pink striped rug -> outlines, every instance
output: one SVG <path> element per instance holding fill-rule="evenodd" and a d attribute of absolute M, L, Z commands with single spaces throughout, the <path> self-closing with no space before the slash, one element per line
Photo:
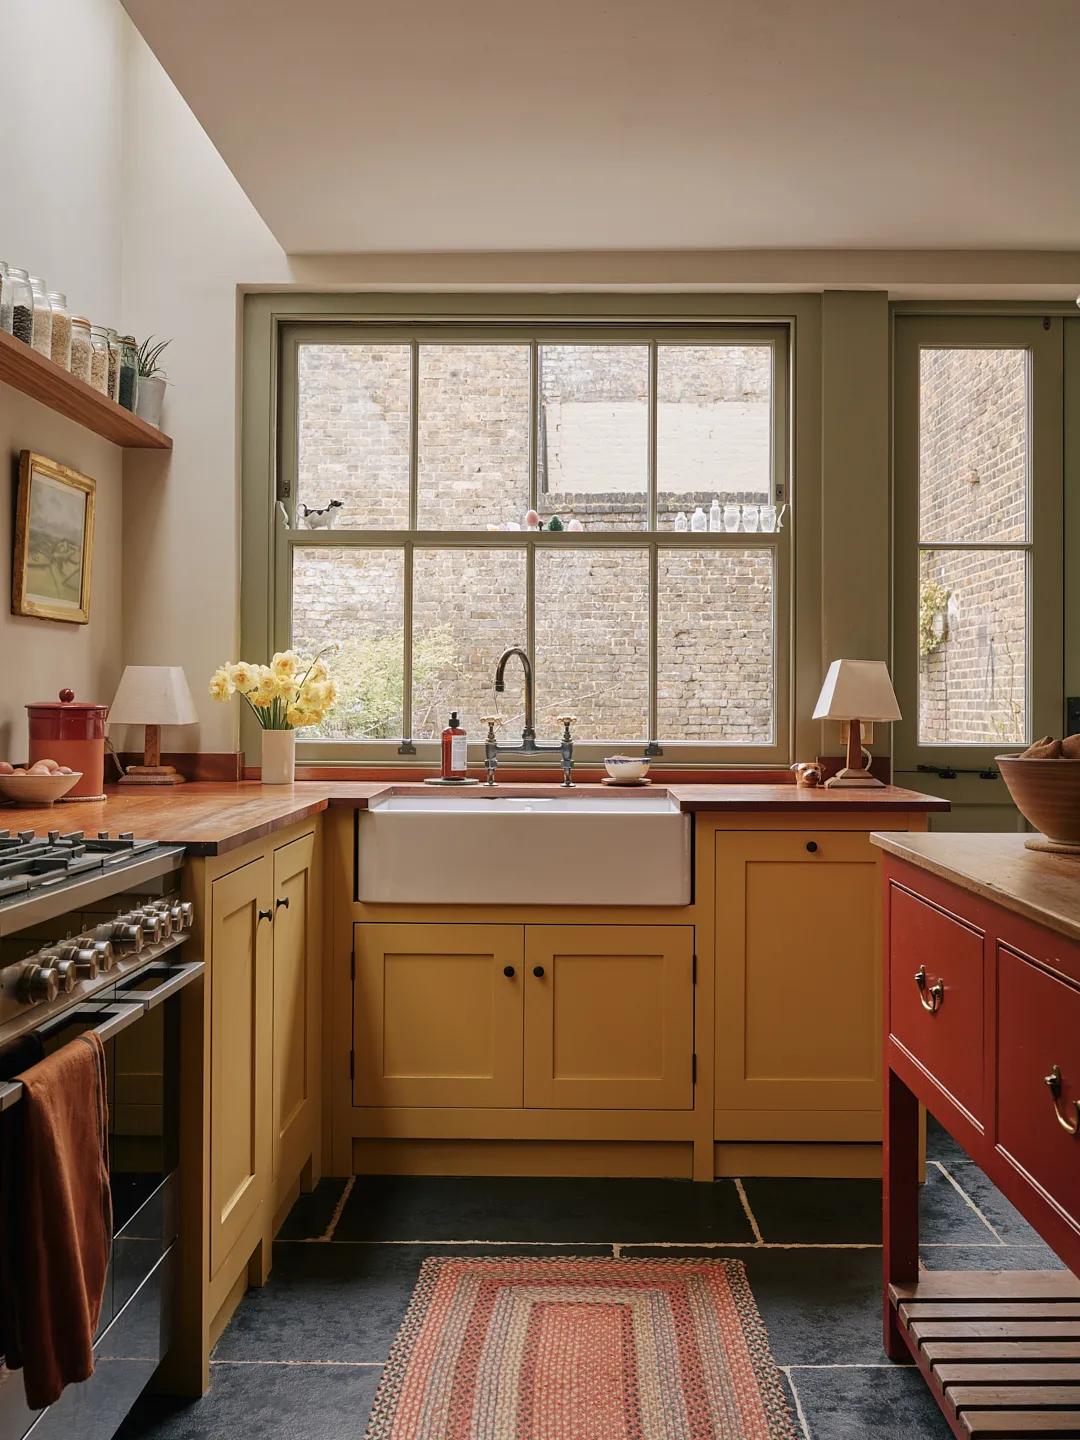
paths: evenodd
<path fill-rule="evenodd" d="M 367 1440 L 792 1440 L 795 1434 L 765 1332 L 740 1261 L 728 1259 L 452 1257 L 425 1260 L 408 1311 L 385 1368 L 367 1430 Z"/>

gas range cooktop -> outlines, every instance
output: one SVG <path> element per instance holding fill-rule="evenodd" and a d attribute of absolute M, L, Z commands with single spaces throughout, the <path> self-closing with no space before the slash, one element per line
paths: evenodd
<path fill-rule="evenodd" d="M 157 876 L 179 867 L 183 858 L 183 847 L 164 845 L 152 840 L 136 838 L 132 832 L 121 832 L 112 837 L 106 830 L 89 837 L 81 830 L 66 832 L 51 830 L 42 835 L 30 830 L 0 829 L 0 936 L 119 891 L 140 880 Z"/>

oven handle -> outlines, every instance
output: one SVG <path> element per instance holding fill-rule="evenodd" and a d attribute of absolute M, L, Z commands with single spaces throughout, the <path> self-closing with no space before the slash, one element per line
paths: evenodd
<path fill-rule="evenodd" d="M 88 1012 L 94 1016 L 103 1016 L 101 1023 L 94 1026 L 92 1032 L 105 1044 L 144 1017 L 146 1010 L 142 1003 L 134 1004 L 117 1004 Z M 23 1085 L 16 1081 L 0 1085 L 0 1113 L 12 1107 L 22 1098 Z M 58 1023 L 69 1024 L 74 1016 L 79 1016 L 80 1010 L 66 1012 L 59 1018 Z M 84 1019 L 87 1012 L 83 1011 Z"/>
<path fill-rule="evenodd" d="M 194 961 L 168 967 L 171 971 L 161 983 L 152 990 L 126 992 L 121 985 L 118 990 L 118 1000 L 122 1003 L 138 1003 L 147 1013 L 183 989 L 204 973 L 205 965 L 204 961 Z M 151 966 L 151 972 L 157 967 Z"/>

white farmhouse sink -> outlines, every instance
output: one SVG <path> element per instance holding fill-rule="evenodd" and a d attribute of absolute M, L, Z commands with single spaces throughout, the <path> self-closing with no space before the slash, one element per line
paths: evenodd
<path fill-rule="evenodd" d="M 591 792 L 522 796 L 446 791 L 381 797 L 359 816 L 357 867 L 358 899 L 367 902 L 415 904 L 622 905 L 687 905 L 691 897 L 691 822 L 664 790 L 606 794 Z"/>

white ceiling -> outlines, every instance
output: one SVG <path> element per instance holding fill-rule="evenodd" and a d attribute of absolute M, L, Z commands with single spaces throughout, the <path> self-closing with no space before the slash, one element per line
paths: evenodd
<path fill-rule="evenodd" d="M 1080 6 L 1076 0 L 538 0 L 226 0 L 124 0 L 127 9 L 280 243 L 289 252 L 831 248 L 1080 249 Z"/>

